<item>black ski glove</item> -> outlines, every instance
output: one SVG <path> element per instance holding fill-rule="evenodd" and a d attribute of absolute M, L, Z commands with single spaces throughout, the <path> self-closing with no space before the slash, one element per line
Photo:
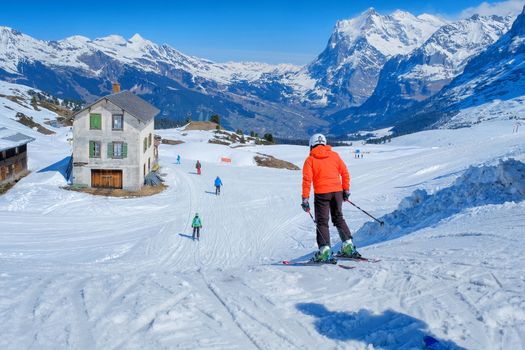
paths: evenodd
<path fill-rule="evenodd" d="M 306 212 L 309 212 L 310 211 L 310 207 L 309 203 L 308 198 L 303 198 L 302 201 L 301 205 L 302 209 Z"/>
<path fill-rule="evenodd" d="M 350 191 L 348 190 L 344 190 L 343 193 L 343 199 L 344 201 L 348 201 L 350 196 Z"/>

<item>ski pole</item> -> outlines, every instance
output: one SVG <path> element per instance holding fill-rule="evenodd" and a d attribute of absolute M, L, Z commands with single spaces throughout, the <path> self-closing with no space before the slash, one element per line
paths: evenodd
<path fill-rule="evenodd" d="M 310 210 L 307 211 L 309 212 L 307 212 L 315 224 L 317 224 L 317 223 L 313 216 L 312 215 Z"/>
<path fill-rule="evenodd" d="M 362 209 L 358 206 L 348 199 L 345 201 L 349 203 L 352 205 L 363 212 L 364 213 L 379 223 L 380 223 L 380 226 L 384 226 L 384 221 L 379 220 L 364 210 Z"/>
<path fill-rule="evenodd" d="M 316 227 L 316 234 L 319 234 L 321 237 L 322 235 L 317 225 L 317 222 L 312 215 L 310 210 L 307 211 L 307 212 L 311 218 L 314 223 Z M 330 244 L 325 244 L 328 245 Z"/>

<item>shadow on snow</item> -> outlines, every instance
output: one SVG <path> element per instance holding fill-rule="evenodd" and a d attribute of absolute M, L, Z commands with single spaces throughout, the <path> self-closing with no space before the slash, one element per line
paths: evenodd
<path fill-rule="evenodd" d="M 352 340 L 361 342 L 371 345 L 376 349 L 408 349 L 421 348 L 426 344 L 429 349 L 450 350 L 465 350 L 451 341 L 438 339 L 430 334 L 426 323 L 411 316 L 388 309 L 380 314 L 374 314 L 364 308 L 355 313 L 330 311 L 323 305 L 315 303 L 299 303 L 295 307 L 304 314 L 315 318 L 314 324 L 317 331 L 322 335 L 328 338 L 339 341 L 348 341 Z"/>

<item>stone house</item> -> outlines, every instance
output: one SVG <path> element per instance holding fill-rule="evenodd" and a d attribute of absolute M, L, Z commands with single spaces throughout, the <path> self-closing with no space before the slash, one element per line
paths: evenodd
<path fill-rule="evenodd" d="M 4 127 L 0 127 L 0 185 L 15 181 L 27 174 L 27 143 L 34 141 L 34 138 L 28 136 L 14 131 Z"/>
<path fill-rule="evenodd" d="M 128 90 L 120 92 L 119 84 L 114 84 L 114 93 L 99 99 L 74 115 L 73 130 L 73 184 L 99 188 L 115 188 L 136 191 L 143 186 L 145 177 L 151 170 L 157 159 L 154 154 L 154 117 L 158 114 L 159 110 Z"/>

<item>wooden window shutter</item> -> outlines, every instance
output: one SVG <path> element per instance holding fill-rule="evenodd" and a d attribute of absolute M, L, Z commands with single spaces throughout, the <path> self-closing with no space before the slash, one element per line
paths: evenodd
<path fill-rule="evenodd" d="M 89 143 L 89 157 L 92 158 L 94 157 L 94 143 L 95 142 L 91 141 Z"/>
<path fill-rule="evenodd" d="M 127 143 L 123 143 L 122 148 L 122 158 L 127 158 L 127 151 L 128 147 Z"/>
<path fill-rule="evenodd" d="M 110 142 L 107 147 L 108 147 L 107 152 L 108 158 L 113 158 L 113 144 L 114 143 Z"/>

